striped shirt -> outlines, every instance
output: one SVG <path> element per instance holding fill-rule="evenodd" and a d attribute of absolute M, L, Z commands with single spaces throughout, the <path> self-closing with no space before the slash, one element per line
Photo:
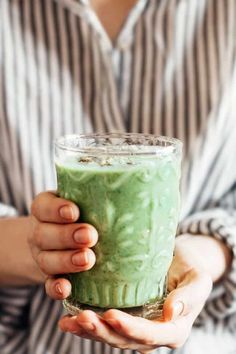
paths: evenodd
<path fill-rule="evenodd" d="M 177 137 L 183 141 L 185 146 L 182 185 L 182 209 L 179 233 L 185 233 L 209 235 L 223 241 L 232 250 L 234 257 L 232 267 L 221 283 L 216 286 L 195 325 L 207 326 L 210 322 L 229 333 L 236 330 L 236 121 L 236 0 L 139 0 L 131 11 L 114 43 L 109 38 L 87 0 L 0 0 L 0 216 L 27 215 L 33 198 L 41 191 L 56 188 L 52 154 L 52 142 L 54 138 L 67 133 L 110 132 L 138 132 L 159 134 Z M 128 350 L 111 349 L 108 345 L 85 340 L 57 330 L 57 322 L 63 312 L 61 304 L 46 297 L 43 286 L 0 288 L 0 354 L 88 354 L 133 353 Z M 235 353 L 236 349 L 231 342 L 227 351 L 225 343 L 221 354 Z M 211 353 L 198 349 L 198 354 Z M 187 349 L 187 354 L 195 352 Z M 215 347 L 212 353 L 218 353 Z"/>

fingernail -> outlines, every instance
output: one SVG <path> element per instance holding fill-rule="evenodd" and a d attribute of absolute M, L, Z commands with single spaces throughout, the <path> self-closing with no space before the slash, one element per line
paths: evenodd
<path fill-rule="evenodd" d="M 107 324 L 109 324 L 116 329 L 118 329 L 118 331 L 121 327 L 120 323 L 116 320 L 112 319 L 106 319 L 105 321 L 109 323 Z"/>
<path fill-rule="evenodd" d="M 179 301 L 175 303 L 173 307 L 173 313 L 172 320 L 175 320 L 177 318 L 183 313 L 184 309 L 184 303 L 181 301 Z"/>
<path fill-rule="evenodd" d="M 74 254 L 72 257 L 72 263 L 77 266 L 85 266 L 88 262 L 88 256 L 86 252 L 81 252 Z"/>
<path fill-rule="evenodd" d="M 89 322 L 79 322 L 79 325 L 84 329 L 87 331 L 94 331 L 96 327 L 95 326 L 93 323 Z"/>
<path fill-rule="evenodd" d="M 73 237 L 76 243 L 77 242 L 83 244 L 88 244 L 91 240 L 90 231 L 89 231 L 84 227 L 81 228 L 75 231 L 75 234 L 74 232 Z"/>
<path fill-rule="evenodd" d="M 69 220 L 73 220 L 74 218 L 74 212 L 72 207 L 70 206 L 64 206 L 59 209 L 59 213 L 62 218 Z"/>
<path fill-rule="evenodd" d="M 62 295 L 63 293 L 61 287 L 59 283 L 58 282 L 55 286 L 55 289 L 58 294 Z"/>

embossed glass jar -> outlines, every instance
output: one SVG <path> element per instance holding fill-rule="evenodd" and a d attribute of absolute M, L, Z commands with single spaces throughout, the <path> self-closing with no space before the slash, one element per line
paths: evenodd
<path fill-rule="evenodd" d="M 85 308 L 90 308 L 101 312 L 109 308 L 118 308 L 143 317 L 150 318 L 155 317 L 160 309 L 167 292 L 166 276 L 173 257 L 174 243 L 178 220 L 180 205 L 179 183 L 180 179 L 182 143 L 175 139 L 160 136 L 137 134 L 113 134 L 70 135 L 59 138 L 55 144 L 55 157 L 58 185 L 58 195 L 76 203 L 80 209 L 80 217 L 78 222 L 85 222 L 91 224 L 97 229 L 99 236 L 99 241 L 93 249 L 96 255 L 96 264 L 90 271 L 68 275 L 72 285 L 72 295 L 63 303 L 72 315 Z"/>

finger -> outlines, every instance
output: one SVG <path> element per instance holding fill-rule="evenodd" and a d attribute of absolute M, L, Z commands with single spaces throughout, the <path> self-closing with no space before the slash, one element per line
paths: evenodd
<path fill-rule="evenodd" d="M 88 334 L 81 328 L 79 326 L 76 320 L 76 316 L 74 316 L 66 315 L 59 320 L 58 325 L 60 329 L 64 332 L 69 332 L 76 335 L 85 338 L 90 339 L 92 338 L 88 338 Z"/>
<path fill-rule="evenodd" d="M 72 202 L 62 198 L 57 197 L 56 192 L 44 192 L 39 194 L 34 200 L 31 207 L 31 212 L 34 217 L 38 220 L 44 222 L 64 223 L 68 223 L 75 222 L 79 217 L 79 208 Z"/>
<path fill-rule="evenodd" d="M 91 340 L 98 340 L 95 336 L 91 331 L 86 331 L 81 327 L 79 325 L 77 321 L 77 316 L 73 316 L 67 315 L 60 319 L 60 320 L 58 323 L 60 329 L 64 332 L 69 332 L 75 335 Z"/>
<path fill-rule="evenodd" d="M 70 295 L 71 291 L 71 285 L 69 281 L 69 280 L 62 278 L 58 278 L 56 279 L 52 277 L 48 277 L 45 283 L 45 289 L 48 296 L 56 300 L 62 300 L 66 298 Z"/>
<path fill-rule="evenodd" d="M 93 247 L 97 242 L 98 238 L 98 234 L 95 228 L 88 224 L 70 224 L 62 225 L 50 223 L 38 223 L 34 231 L 34 236 L 36 245 L 39 249 L 44 250 L 54 250 L 71 249 Z"/>
<path fill-rule="evenodd" d="M 103 316 L 103 318 L 115 331 L 121 335 L 126 337 L 140 344 L 154 348 L 158 346 L 171 346 L 178 342 L 183 336 L 182 331 L 185 332 L 182 327 L 180 332 L 178 327 L 172 322 L 151 321 L 146 319 L 129 315 L 121 311 L 116 310 L 112 309 L 107 311 Z"/>
<path fill-rule="evenodd" d="M 177 286 L 177 288 L 170 293 L 165 302 L 163 308 L 163 316 L 166 321 L 174 320 L 180 316 L 185 316 L 193 311 L 193 316 L 199 313 L 210 293 L 212 288 L 212 280 L 210 276 L 203 272 L 199 273 L 194 270 L 190 270 L 185 276 L 181 282 Z"/>
<path fill-rule="evenodd" d="M 78 334 L 80 336 L 81 330 L 87 333 L 87 338 L 98 341 L 108 343 L 110 346 L 115 347 L 122 349 L 132 349 L 143 350 L 151 348 L 139 344 L 131 340 L 120 335 L 116 332 L 106 323 L 99 317 L 91 311 L 84 311 L 76 317 L 69 317 L 67 316 L 60 320 L 59 325 L 62 330 L 67 331 L 74 333 L 78 330 Z"/>
<path fill-rule="evenodd" d="M 88 270 L 94 266 L 95 262 L 95 254 L 91 249 L 87 248 L 76 252 L 74 251 L 42 251 L 37 255 L 36 260 L 40 268 L 45 274 L 50 275 L 80 272 L 83 271 Z"/>

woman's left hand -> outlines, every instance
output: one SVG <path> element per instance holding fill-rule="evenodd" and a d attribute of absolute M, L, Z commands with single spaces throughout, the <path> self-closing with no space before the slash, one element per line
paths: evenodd
<path fill-rule="evenodd" d="M 118 310 L 112 309 L 105 312 L 102 317 L 91 311 L 85 311 L 77 316 L 66 316 L 60 320 L 59 325 L 63 331 L 68 331 L 81 337 L 106 343 L 116 348 L 137 350 L 141 353 L 148 353 L 159 347 L 164 346 L 171 348 L 177 348 L 182 346 L 189 336 L 193 323 L 203 307 L 211 291 L 212 285 L 212 278 L 201 265 L 201 255 L 197 258 L 195 251 L 191 247 L 191 243 L 179 241 L 177 244 L 174 258 L 169 271 L 169 288 L 170 292 L 164 304 L 162 319 L 150 320 L 132 316 Z"/>

